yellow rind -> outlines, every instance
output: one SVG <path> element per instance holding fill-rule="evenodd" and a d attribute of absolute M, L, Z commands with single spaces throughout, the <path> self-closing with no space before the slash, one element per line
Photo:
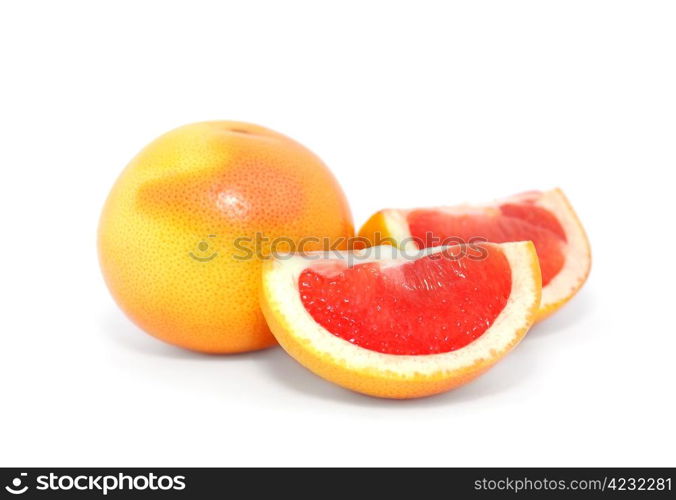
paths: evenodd
<path fill-rule="evenodd" d="M 535 321 L 538 322 L 547 318 L 566 304 L 577 294 L 587 280 L 591 270 L 592 259 L 591 252 L 591 248 L 587 234 L 577 214 L 573 208 L 571 203 L 560 188 L 555 188 L 553 191 L 559 196 L 564 203 L 569 219 L 574 222 L 583 238 L 587 263 L 585 271 L 582 277 L 575 283 L 571 284 L 570 292 L 560 300 L 549 304 L 545 306 L 542 305 L 538 311 Z"/>

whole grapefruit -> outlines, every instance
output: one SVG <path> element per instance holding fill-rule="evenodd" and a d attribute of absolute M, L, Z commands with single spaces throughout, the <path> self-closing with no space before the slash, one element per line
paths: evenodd
<path fill-rule="evenodd" d="M 349 205 L 336 179 L 319 158 L 299 143 L 281 134 L 260 126 L 239 122 L 213 121 L 187 125 L 168 132 L 145 147 L 124 170 L 112 188 L 101 215 L 98 236 L 99 257 L 105 281 L 118 305 L 143 330 L 164 341 L 188 349 L 211 353 L 234 353 L 264 348 L 276 343 L 260 311 L 261 263 L 272 251 L 323 249 L 328 245 L 344 249 L 354 230 Z"/>

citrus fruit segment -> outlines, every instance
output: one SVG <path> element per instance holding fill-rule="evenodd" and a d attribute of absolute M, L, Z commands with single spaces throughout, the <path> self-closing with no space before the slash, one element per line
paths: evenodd
<path fill-rule="evenodd" d="M 430 248 L 403 252 L 393 246 L 381 246 L 347 252 L 296 254 L 266 261 L 263 265 L 262 309 L 272 332 L 285 350 L 304 366 L 327 380 L 361 393 L 388 398 L 413 398 L 444 392 L 472 380 L 498 361 L 520 341 L 534 320 L 540 300 L 541 278 L 535 249 L 531 241 L 501 244 L 487 243 Z"/>
<path fill-rule="evenodd" d="M 255 350 L 275 344 L 259 307 L 261 258 L 277 240 L 291 246 L 306 241 L 304 248 L 318 250 L 326 244 L 340 243 L 353 236 L 354 229 L 348 203 L 334 176 L 318 157 L 296 141 L 264 127 L 240 122 L 216 121 L 186 125 L 171 131 L 153 141 L 134 158 L 116 181 L 102 211 L 98 235 L 99 258 L 106 283 L 119 306 L 140 327 L 157 338 L 181 347 L 208 353 L 228 353 Z"/>
<path fill-rule="evenodd" d="M 542 274 L 542 299 L 537 319 L 542 319 L 559 308 L 574 296 L 587 279 L 591 264 L 591 251 L 585 231 L 567 199 L 559 188 L 545 192 L 532 191 L 486 204 L 414 209 L 386 209 L 374 214 L 361 229 L 360 237 L 376 245 L 385 243 L 417 248 L 477 241 L 505 242 L 516 241 L 533 241 L 538 255 Z"/>

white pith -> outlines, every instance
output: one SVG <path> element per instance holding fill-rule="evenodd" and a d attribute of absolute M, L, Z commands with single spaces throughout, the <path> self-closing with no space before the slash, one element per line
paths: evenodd
<path fill-rule="evenodd" d="M 554 214 L 565 232 L 567 241 L 564 246 L 565 263 L 560 271 L 542 290 L 542 296 L 540 308 L 544 310 L 570 297 L 585 281 L 591 267 L 591 252 L 587 237 L 577 217 L 565 196 L 558 188 L 544 192 L 531 192 L 502 199 L 490 203 L 480 204 L 465 204 L 448 207 L 432 207 L 431 210 L 437 210 L 452 214 L 485 213 L 496 213 L 498 205 L 510 202 L 532 201 L 535 205 L 546 209 Z M 414 210 L 396 209 L 388 209 L 383 211 L 387 230 L 398 241 L 412 242 L 405 246 L 416 245 L 412 241 L 407 218 L 408 214 Z"/>
<path fill-rule="evenodd" d="M 285 325 L 292 325 L 290 335 L 316 352 L 332 358 L 351 370 L 374 370 L 385 375 L 404 377 L 449 373 L 471 366 L 485 359 L 491 359 L 510 348 L 519 334 L 531 324 L 539 296 L 539 273 L 533 265 L 532 245 L 528 242 L 494 244 L 501 248 L 511 267 L 512 275 L 511 293 L 506 305 L 490 327 L 480 337 L 461 349 L 446 353 L 425 355 L 401 355 L 385 354 L 360 347 L 332 334 L 316 322 L 303 306 L 298 288 L 298 280 L 301 272 L 311 264 L 317 262 L 316 255 L 312 260 L 307 257 L 297 255 L 274 261 L 263 277 L 263 287 L 267 302 Z M 357 262 L 362 263 L 376 260 L 385 264 L 389 261 L 405 262 L 393 247 L 384 246 L 370 248 L 370 256 L 379 252 L 380 258 L 367 257 Z M 439 252 L 448 247 L 438 247 L 416 251 L 419 257 Z M 341 252 L 339 256 L 334 254 L 333 259 L 347 259 L 350 252 Z M 408 259 L 413 255 L 407 252 Z"/>

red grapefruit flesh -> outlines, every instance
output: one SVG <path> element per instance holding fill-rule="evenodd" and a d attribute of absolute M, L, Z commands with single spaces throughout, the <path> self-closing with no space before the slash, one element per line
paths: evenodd
<path fill-rule="evenodd" d="M 348 267 L 344 261 L 336 261 L 331 269 L 324 265 L 312 266 L 304 270 L 299 277 L 299 288 L 303 304 L 314 320 L 331 333 L 360 347 L 387 354 L 416 355 L 448 352 L 464 347 L 484 333 L 504 307 L 511 292 L 511 271 L 507 260 L 497 247 L 483 245 L 475 257 L 469 256 L 461 258 L 450 252 L 441 252 L 395 266 L 383 267 L 375 262 Z"/>
<path fill-rule="evenodd" d="M 545 287 L 563 267 L 565 259 L 563 252 L 566 237 L 553 214 L 542 208 L 512 203 L 498 206 L 499 211 L 494 214 L 461 214 L 447 213 L 441 210 L 425 209 L 415 210 L 408 214 L 408 221 L 411 233 L 416 242 L 424 248 L 438 245 L 453 239 L 460 241 L 480 240 L 501 243 L 513 241 L 533 241 L 539 258 L 542 275 L 542 283 Z"/>

